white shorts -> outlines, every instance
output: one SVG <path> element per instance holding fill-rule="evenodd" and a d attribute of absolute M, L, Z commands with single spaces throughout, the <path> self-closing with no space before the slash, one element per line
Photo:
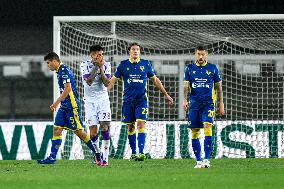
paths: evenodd
<path fill-rule="evenodd" d="M 111 116 L 110 101 L 107 99 L 103 100 L 100 100 L 95 102 L 91 102 L 85 101 L 84 105 L 85 109 L 85 117 L 86 125 L 89 126 L 98 125 L 100 121 L 111 121 Z"/>

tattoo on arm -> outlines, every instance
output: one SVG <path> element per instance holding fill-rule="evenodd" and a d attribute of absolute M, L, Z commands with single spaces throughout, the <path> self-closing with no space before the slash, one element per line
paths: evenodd
<path fill-rule="evenodd" d="M 184 82 L 184 100 L 188 100 L 188 95 L 189 95 L 191 91 L 190 90 L 190 86 L 189 88 L 190 84 L 189 82 Z"/>
<path fill-rule="evenodd" d="M 215 83 L 215 88 L 217 91 L 217 96 L 219 103 L 223 103 L 223 98 L 222 85 L 221 81 L 217 83 Z"/>

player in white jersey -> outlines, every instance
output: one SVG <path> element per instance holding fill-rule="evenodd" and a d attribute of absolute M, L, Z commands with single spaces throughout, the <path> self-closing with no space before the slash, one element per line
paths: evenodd
<path fill-rule="evenodd" d="M 85 115 L 86 123 L 90 130 L 91 139 L 93 143 L 96 148 L 97 152 L 100 152 L 98 136 L 98 129 L 97 125 L 100 125 L 102 140 L 102 152 L 97 154 L 95 162 L 103 166 L 108 166 L 108 160 L 110 141 L 110 135 L 109 130 L 111 118 L 111 114 L 110 103 L 108 92 L 106 87 L 108 86 L 111 75 L 111 64 L 105 61 L 103 55 L 103 48 L 99 45 L 94 45 L 90 47 L 90 54 L 91 60 L 88 60 L 81 63 L 81 72 L 84 88 L 84 99 Z"/>

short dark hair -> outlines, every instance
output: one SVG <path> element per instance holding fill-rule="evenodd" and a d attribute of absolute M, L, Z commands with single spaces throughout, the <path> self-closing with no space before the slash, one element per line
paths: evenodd
<path fill-rule="evenodd" d="M 201 46 L 197 46 L 195 50 L 195 51 L 199 50 L 197 51 L 207 51 L 205 47 L 200 45 Z"/>
<path fill-rule="evenodd" d="M 128 51 L 130 51 L 131 47 L 134 46 L 139 46 L 141 50 L 141 48 L 140 44 L 136 43 L 138 42 L 132 42 L 134 43 L 130 43 L 128 47 Z"/>
<path fill-rule="evenodd" d="M 47 53 L 44 57 L 44 61 L 51 60 L 49 61 L 56 60 L 60 62 L 60 59 L 58 55 L 54 52 L 51 52 Z"/>
<path fill-rule="evenodd" d="M 99 51 L 103 51 L 103 47 L 99 45 L 92 45 L 91 47 L 90 45 L 89 52 L 89 53 Z"/>

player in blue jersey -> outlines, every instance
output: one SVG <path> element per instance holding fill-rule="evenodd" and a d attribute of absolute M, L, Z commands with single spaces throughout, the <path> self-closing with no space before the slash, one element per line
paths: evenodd
<path fill-rule="evenodd" d="M 122 123 L 128 125 L 128 138 L 129 142 L 132 152 L 131 158 L 139 161 L 143 161 L 147 158 L 144 153 L 144 148 L 146 136 L 145 129 L 145 124 L 148 118 L 148 100 L 146 94 L 146 88 L 148 77 L 152 81 L 157 88 L 164 94 L 166 100 L 170 105 L 173 104 L 173 100 L 168 94 L 161 82 L 156 76 L 153 69 L 151 64 L 148 60 L 140 59 L 140 45 L 137 43 L 131 43 L 128 49 L 130 55 L 129 59 L 123 60 L 118 66 L 113 76 L 108 87 L 109 91 L 119 79 L 122 79 L 124 84 L 124 90 L 122 110 Z M 136 155 L 136 142 L 135 123 L 136 121 L 138 132 L 138 141 L 139 155 Z"/>
<path fill-rule="evenodd" d="M 197 163 L 194 168 L 210 168 L 210 155 L 212 151 L 212 128 L 215 114 L 216 96 L 216 91 L 217 89 L 217 94 L 219 106 L 218 110 L 220 115 L 224 115 L 224 111 L 223 96 L 221 80 L 217 66 L 208 62 L 207 60 L 208 52 L 202 46 L 198 46 L 195 51 L 196 61 L 194 64 L 190 64 L 185 68 L 184 79 L 184 96 L 183 107 L 185 111 L 188 111 L 188 119 L 190 123 L 189 127 L 191 131 L 192 137 L 192 146 L 196 159 Z M 201 159 L 201 148 L 199 139 L 200 129 L 204 128 L 205 139 L 204 142 L 204 148 L 205 156 L 203 162 Z"/>
<path fill-rule="evenodd" d="M 57 76 L 60 93 L 60 95 L 50 107 L 50 110 L 54 112 L 61 103 L 60 107 L 58 110 L 56 115 L 53 129 L 53 133 L 51 151 L 50 155 L 46 159 L 38 160 L 38 164 L 54 164 L 56 161 L 56 156 L 59 148 L 62 142 L 62 133 L 63 129 L 72 130 L 90 149 L 94 154 L 96 153 L 95 149 L 90 139 L 90 135 L 84 131 L 83 127 L 82 118 L 80 111 L 80 104 L 77 91 L 73 73 L 66 65 L 62 64 L 57 54 L 53 52 L 49 52 L 44 58 L 45 63 L 46 62 L 49 69 L 56 72 Z"/>

